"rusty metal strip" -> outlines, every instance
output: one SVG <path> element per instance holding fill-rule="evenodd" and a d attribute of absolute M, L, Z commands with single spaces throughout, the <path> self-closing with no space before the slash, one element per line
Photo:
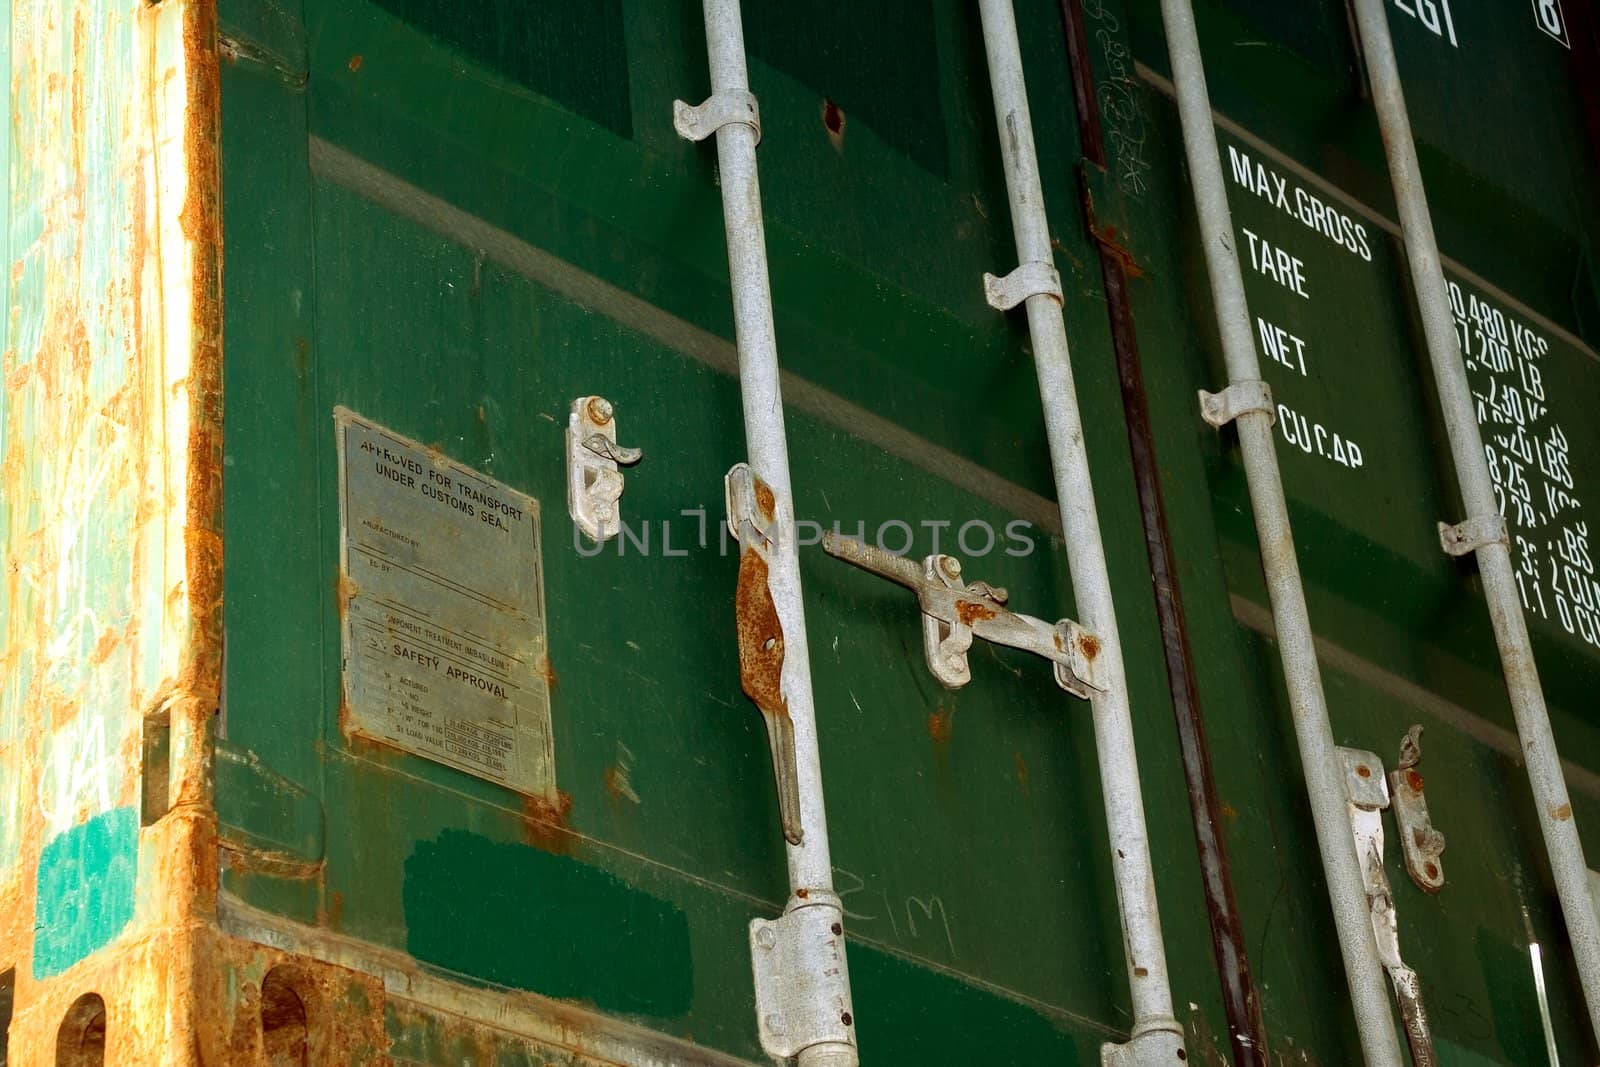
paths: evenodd
<path fill-rule="evenodd" d="M 1198 857 L 1216 967 L 1220 981 L 1234 1062 L 1239 1067 L 1265 1067 L 1269 1051 L 1260 1000 L 1251 970 L 1234 888 L 1181 589 L 1167 517 L 1137 338 L 1127 284 L 1130 253 L 1112 238 L 1118 228 L 1100 225 L 1086 182 L 1084 200 L 1089 227 L 1096 240 L 1144 534 Z M 1081 0 L 1060 0 L 1085 165 L 1105 168 L 1108 159 L 1095 96 L 1093 69 L 1088 60 Z"/>
<path fill-rule="evenodd" d="M 755 549 L 745 548 L 741 553 L 735 600 L 736 627 L 742 689 L 762 714 L 768 733 L 778 792 L 780 815 L 785 839 L 794 845 L 803 840 L 797 779 L 792 769 L 795 764 L 794 729 L 787 703 L 780 689 L 785 650 L 783 631 L 768 584 L 769 565 Z"/>

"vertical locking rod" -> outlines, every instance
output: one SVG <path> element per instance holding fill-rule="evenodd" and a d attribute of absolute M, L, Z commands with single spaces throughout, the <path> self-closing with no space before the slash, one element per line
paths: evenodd
<path fill-rule="evenodd" d="M 1455 327 L 1393 47 L 1382 0 L 1355 0 L 1356 17 L 1401 223 L 1405 249 L 1462 500 L 1470 522 L 1500 515 Z M 1509 545 L 1502 539 L 1488 539 L 1474 548 L 1548 857 L 1573 950 L 1593 1032 L 1600 1038 L 1600 921 L 1589 893 L 1587 868 L 1517 590 Z"/>
<path fill-rule="evenodd" d="M 1348 825 L 1341 768 L 1328 713 L 1274 445 L 1270 410 L 1243 411 L 1236 422 L 1290 705 L 1320 853 L 1362 1048 L 1369 1067 L 1401 1067 L 1403 1061 L 1371 925 L 1362 871 Z M 1181 126 L 1214 305 L 1230 385 L 1257 382 L 1260 376 L 1193 12 L 1189 0 L 1162 0 L 1162 13 L 1178 99 Z"/>
<path fill-rule="evenodd" d="M 1104 1046 L 1103 1063 L 1135 1067 L 1170 1067 L 1184 1059 L 1183 1033 L 1174 1016 L 1156 896 L 1120 642 L 1071 366 L 1059 288 L 1048 292 L 1053 257 L 1011 0 L 980 0 L 980 10 L 1018 258 L 1018 281 L 1030 274 L 1038 278 L 1025 302 L 1076 604 L 1081 624 L 1100 638 L 1097 667 L 1107 688 L 1090 696 L 1133 1013 L 1132 1033 L 1126 1046 Z"/>
<path fill-rule="evenodd" d="M 755 476 L 773 491 L 777 535 L 771 549 L 766 581 L 782 632 L 783 654 L 779 685 L 792 722 L 801 841 L 786 844 L 791 894 L 784 917 L 813 908 L 831 912 L 821 927 L 840 933 L 844 917 L 833 884 L 799 568 L 795 523 L 756 158 L 758 123 L 749 86 L 739 0 L 703 0 L 712 97 L 701 111 L 720 123 L 715 133 L 726 232 L 740 382 L 749 464 Z M 828 974 L 797 975 L 789 990 L 771 991 L 780 1003 L 791 995 L 809 1002 L 793 1006 L 793 1016 L 834 1026 L 834 1034 L 794 1051 L 799 1067 L 858 1067 L 842 938 L 835 953 L 826 954 Z M 823 959 L 807 946 L 806 959 Z M 815 926 L 809 913 L 800 927 Z"/>

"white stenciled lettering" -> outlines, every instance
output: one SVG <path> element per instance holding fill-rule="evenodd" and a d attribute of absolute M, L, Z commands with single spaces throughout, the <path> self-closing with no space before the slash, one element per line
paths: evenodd
<path fill-rule="evenodd" d="M 1309 299 L 1305 285 L 1303 261 L 1276 247 L 1247 228 L 1242 229 L 1248 241 L 1252 266 L 1260 273 L 1300 296 Z"/>
<path fill-rule="evenodd" d="M 1536 23 L 1539 29 L 1569 49 L 1571 46 L 1564 14 L 1559 0 L 1533 0 Z"/>
<path fill-rule="evenodd" d="M 1459 47 L 1450 6 L 1449 0 L 1393 0 L 1396 8 L 1417 20 L 1433 34 L 1447 40 L 1454 47 Z"/>
<path fill-rule="evenodd" d="M 1352 470 L 1363 467 L 1365 459 L 1364 451 L 1356 442 L 1319 422 L 1280 403 L 1276 406 L 1277 426 L 1285 442 L 1306 454 L 1320 457 Z"/>
<path fill-rule="evenodd" d="M 1372 250 L 1365 225 L 1304 187 L 1292 182 L 1235 146 L 1228 144 L 1227 148 L 1232 178 L 1235 183 L 1346 251 L 1368 262 L 1372 261 Z"/>
<path fill-rule="evenodd" d="M 1544 365 L 1551 342 L 1513 314 L 1451 281 L 1448 288 L 1458 341 L 1467 370 L 1497 503 L 1510 529 L 1517 568 L 1515 574 L 1525 612 L 1560 625 L 1568 635 L 1600 649 L 1600 593 L 1584 507 L 1572 473 L 1570 438 L 1549 407 Z"/>
<path fill-rule="evenodd" d="M 1300 338 L 1258 316 L 1256 320 L 1258 337 L 1263 355 L 1306 376 L 1305 342 Z"/>

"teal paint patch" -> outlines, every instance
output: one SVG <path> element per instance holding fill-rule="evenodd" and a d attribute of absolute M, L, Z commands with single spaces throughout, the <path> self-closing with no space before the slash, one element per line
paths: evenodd
<path fill-rule="evenodd" d="M 690 1009 L 692 997 L 691 949 L 687 919 L 677 906 L 642 892 L 602 870 L 523 845 L 497 842 L 475 834 L 448 829 L 435 840 L 420 842 L 405 863 L 403 899 L 408 951 L 417 959 L 462 974 L 556 998 L 585 1000 L 599 1009 L 660 1017 L 680 1016 Z"/>
<path fill-rule="evenodd" d="M 134 910 L 138 844 L 138 811 L 131 805 L 98 815 L 53 838 L 43 849 L 38 862 L 33 977 L 41 979 L 56 975 L 111 941 L 131 920 Z"/>
<path fill-rule="evenodd" d="M 970 985 L 951 980 L 901 958 L 855 942 L 847 946 L 853 999 L 857 1006 L 871 1005 L 871 1011 L 861 1010 L 857 1035 L 865 1062 L 958 1067 L 994 1062 L 999 1048 L 1006 1062 L 1069 1066 L 1098 1061 L 1098 1041 L 1064 1031 L 1045 1016 L 1021 1004 Z"/>

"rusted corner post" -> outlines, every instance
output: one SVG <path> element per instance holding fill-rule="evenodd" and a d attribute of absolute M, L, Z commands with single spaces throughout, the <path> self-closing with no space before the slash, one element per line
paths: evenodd
<path fill-rule="evenodd" d="M 107 1063 L 191 1062 L 171 1050 L 204 1049 L 207 1019 L 187 992 L 211 959 L 193 935 L 213 917 L 218 869 L 210 777 L 210 726 L 218 706 L 221 638 L 221 496 L 219 106 L 214 4 L 191 0 L 162 3 L 20 0 L 11 7 L 13 219 L 9 341 L 4 366 L 4 480 L 0 527 L 8 566 L 0 650 L 0 709 L 17 744 L 0 761 L 0 779 L 10 806 L 0 851 L 0 954 L 18 972 L 9 1049 L 14 1062 L 55 1062 L 62 1040 L 102 1041 Z"/>

